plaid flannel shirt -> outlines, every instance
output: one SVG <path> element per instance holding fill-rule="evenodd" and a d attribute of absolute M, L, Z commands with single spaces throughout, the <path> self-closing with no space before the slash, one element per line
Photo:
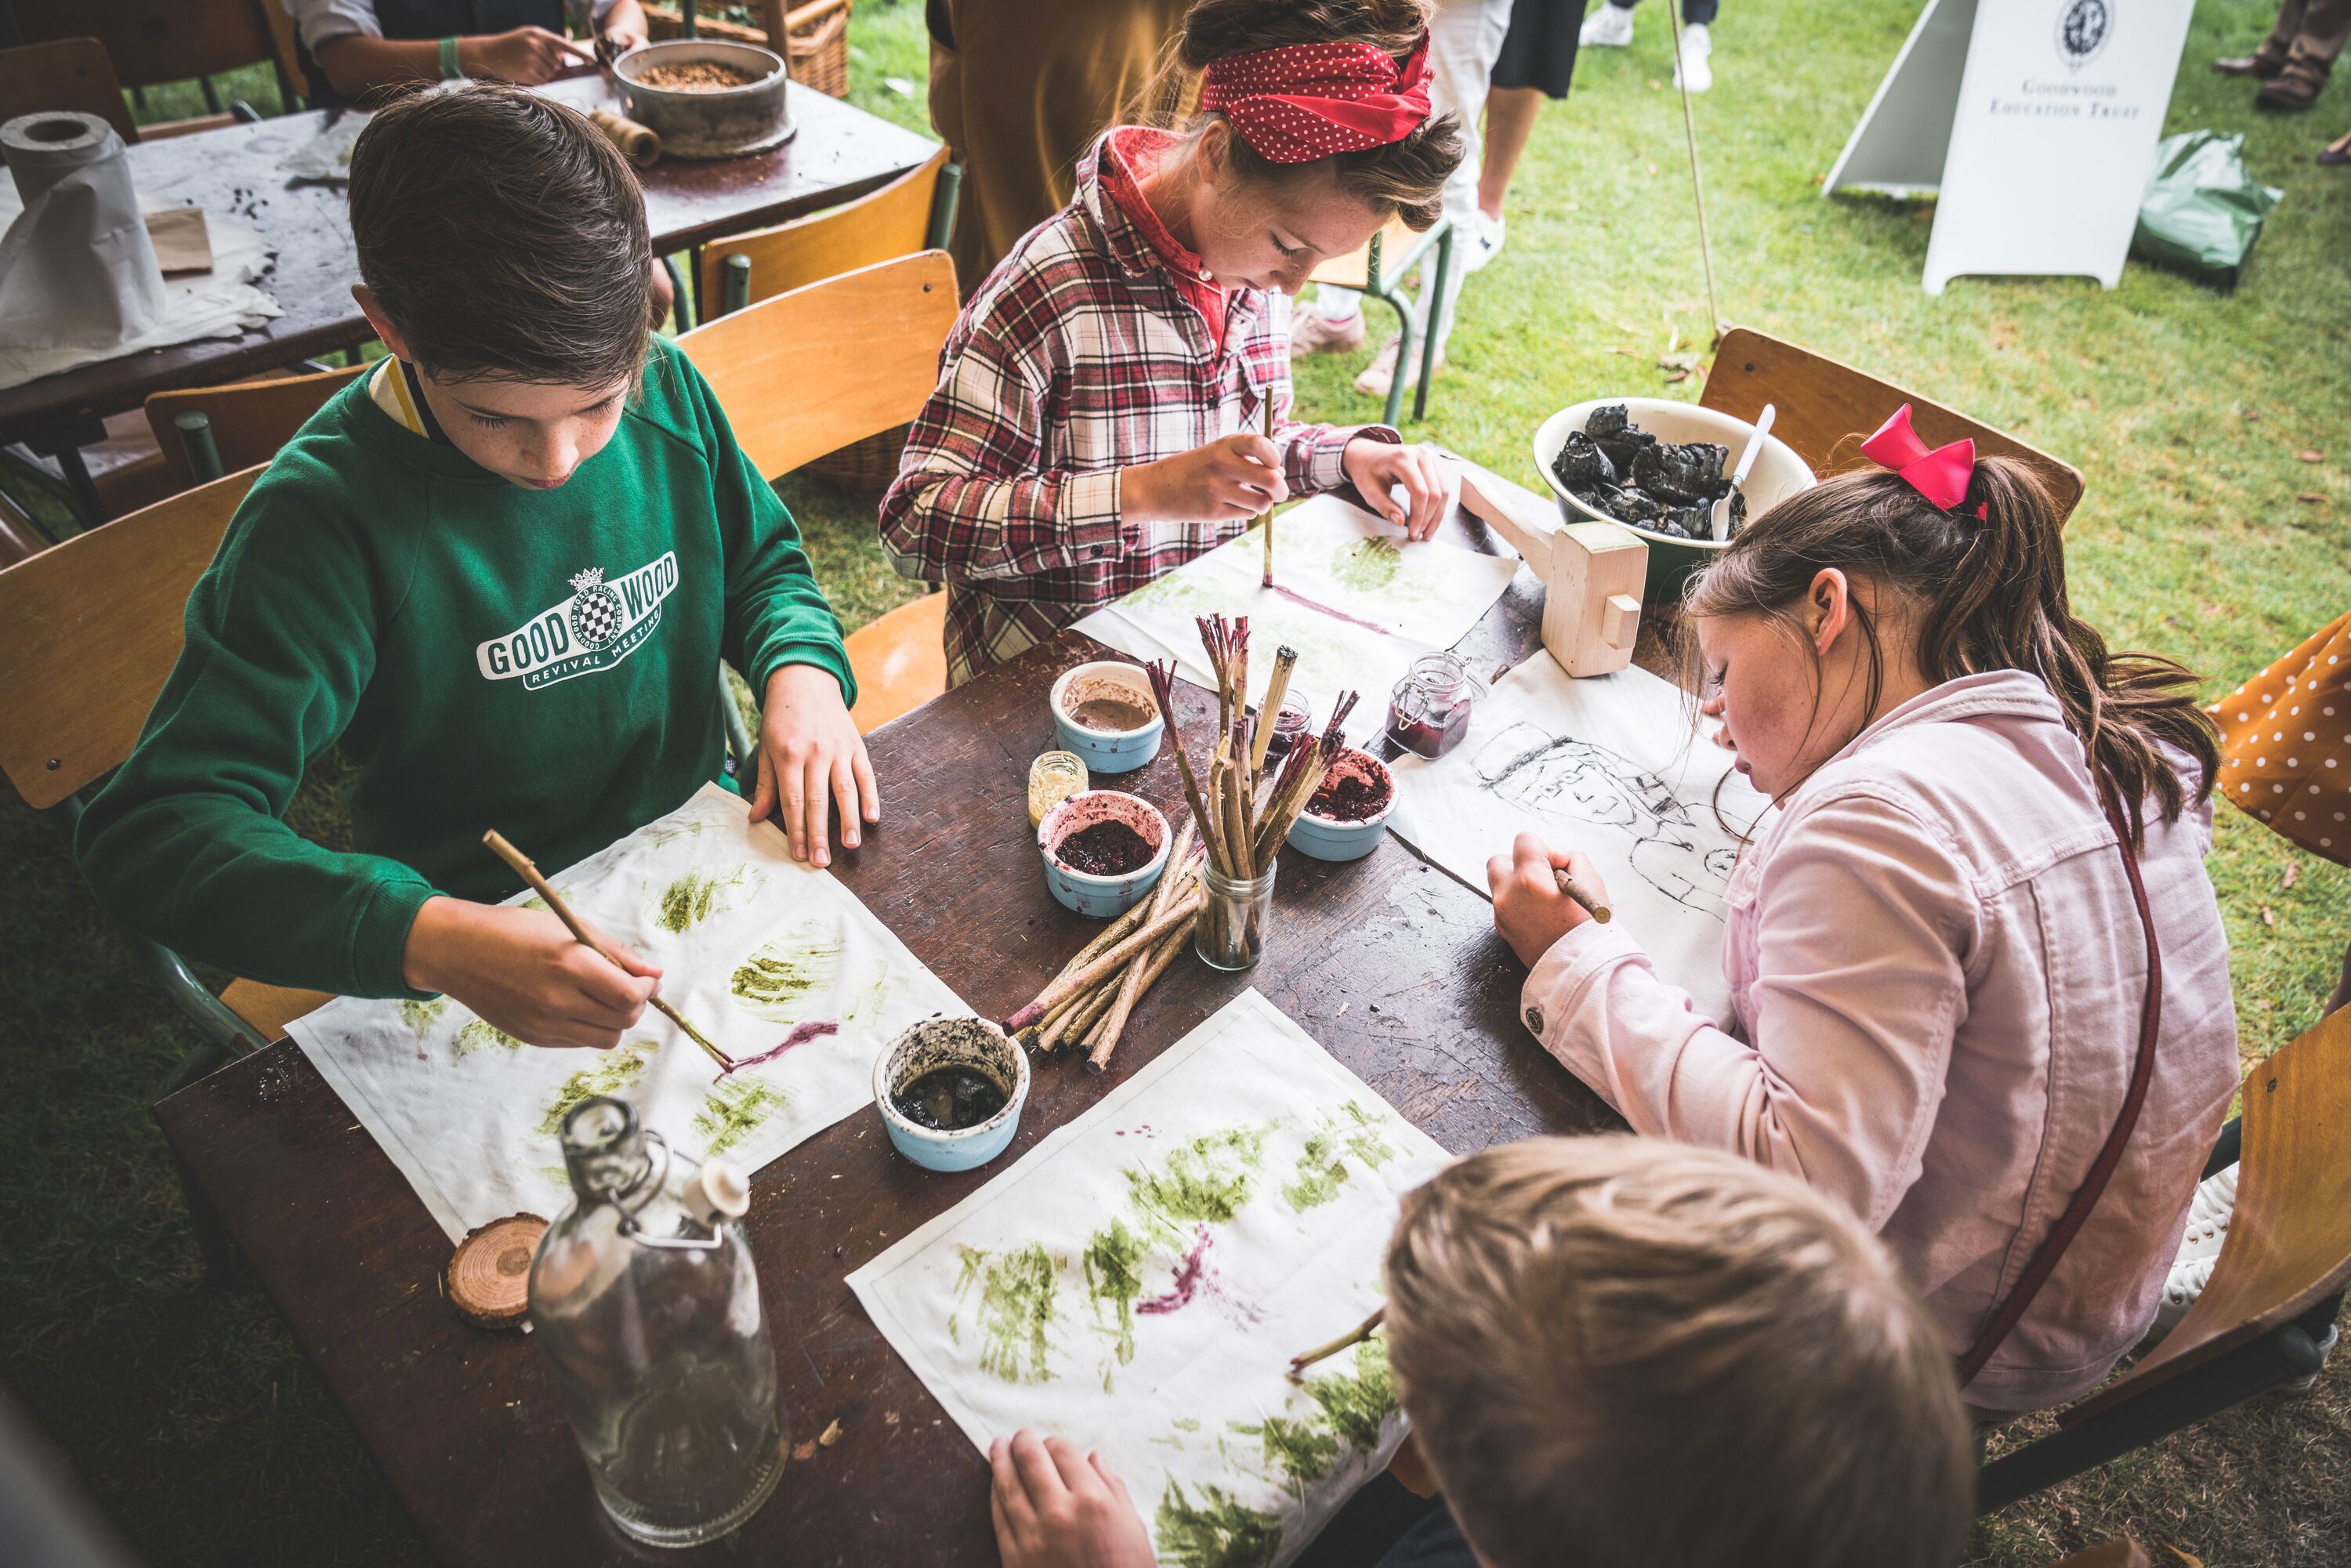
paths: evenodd
<path fill-rule="evenodd" d="M 1081 160 L 1074 202 L 1025 237 L 974 293 L 943 349 L 939 384 L 913 424 L 898 476 L 881 505 L 880 537 L 901 575 L 947 586 L 945 641 L 951 683 L 958 684 L 1248 528 L 1249 518 L 1196 524 L 1128 517 L 1121 510 L 1120 471 L 1259 427 L 1268 399 L 1278 412 L 1274 438 L 1290 491 L 1298 496 L 1343 486 L 1343 450 L 1359 434 L 1400 443 L 1397 432 L 1381 425 L 1337 429 L 1279 418 L 1290 401 L 1287 298 L 1243 287 L 1229 291 L 1223 345 L 1210 344 L 1200 313 L 1181 297 L 1146 238 L 1101 185 L 1102 140 Z"/>

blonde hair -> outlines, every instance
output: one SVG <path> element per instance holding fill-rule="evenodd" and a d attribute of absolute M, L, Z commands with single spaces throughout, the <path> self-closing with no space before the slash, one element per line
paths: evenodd
<path fill-rule="evenodd" d="M 1407 1197 L 1385 1260 L 1388 1357 L 1418 1443 L 1473 1546 L 1490 1568 L 1530 1568 L 1572 1557 L 1592 1568 L 1929 1567 L 1956 1561 L 1974 1513 L 1975 1464 L 1950 1357 L 1919 1300 L 1857 1220 L 1796 1181 L 1730 1155 L 1645 1138 L 1541 1138 L 1493 1148 L 1459 1162 Z"/>

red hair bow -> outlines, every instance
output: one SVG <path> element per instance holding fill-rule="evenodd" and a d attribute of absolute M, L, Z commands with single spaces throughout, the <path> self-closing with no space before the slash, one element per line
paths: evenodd
<path fill-rule="evenodd" d="M 1864 455 L 1896 473 L 1932 503 L 1946 511 L 1956 509 L 1964 501 L 1976 463 L 1973 439 L 1963 439 L 1930 451 L 1912 428 L 1911 405 L 1906 402 L 1860 447 Z"/>
<path fill-rule="evenodd" d="M 1271 162 L 1290 164 L 1392 143 L 1415 132 L 1432 113 L 1426 35 L 1401 65 L 1387 52 L 1371 45 L 1342 42 L 1294 45 L 1230 56 L 1210 62 L 1204 69 L 1201 108 L 1224 113 L 1250 149 Z"/>

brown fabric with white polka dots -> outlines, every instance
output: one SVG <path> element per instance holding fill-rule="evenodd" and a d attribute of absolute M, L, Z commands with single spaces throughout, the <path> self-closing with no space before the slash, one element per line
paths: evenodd
<path fill-rule="evenodd" d="M 2220 727 L 2224 746 L 2220 790 L 2232 802 L 2301 847 L 2340 863 L 2351 864 L 2351 616 L 2345 615 L 2252 679 L 2210 710 Z"/>
<path fill-rule="evenodd" d="M 1296 163 L 1399 141 L 1424 124 L 1431 112 L 1428 43 L 1426 37 L 1402 64 L 1375 46 L 1355 43 L 1295 45 L 1226 57 L 1209 63 L 1203 71 L 1200 107 L 1223 113 L 1252 151 L 1274 163 Z"/>

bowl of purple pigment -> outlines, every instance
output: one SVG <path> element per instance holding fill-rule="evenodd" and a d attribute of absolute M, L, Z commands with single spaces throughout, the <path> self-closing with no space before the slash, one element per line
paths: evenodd
<path fill-rule="evenodd" d="M 1165 726 L 1144 668 L 1120 661 L 1098 661 L 1081 664 L 1064 673 L 1052 686 L 1050 700 L 1059 748 L 1079 755 L 1092 775 L 1130 772 L 1149 763 L 1159 750 Z"/>
<path fill-rule="evenodd" d="M 1287 835 L 1286 842 L 1311 858 L 1332 862 L 1353 861 L 1369 854 L 1378 845 L 1395 800 L 1394 779 L 1384 763 L 1364 751 L 1343 747 Z"/>
<path fill-rule="evenodd" d="M 1136 796 L 1115 790 L 1090 790 L 1072 795 L 1057 805 L 1040 821 L 1038 836 L 1049 889 L 1059 903 L 1082 915 L 1109 919 L 1123 913 L 1150 893 L 1165 871 L 1172 836 L 1166 820 L 1158 810 Z"/>

